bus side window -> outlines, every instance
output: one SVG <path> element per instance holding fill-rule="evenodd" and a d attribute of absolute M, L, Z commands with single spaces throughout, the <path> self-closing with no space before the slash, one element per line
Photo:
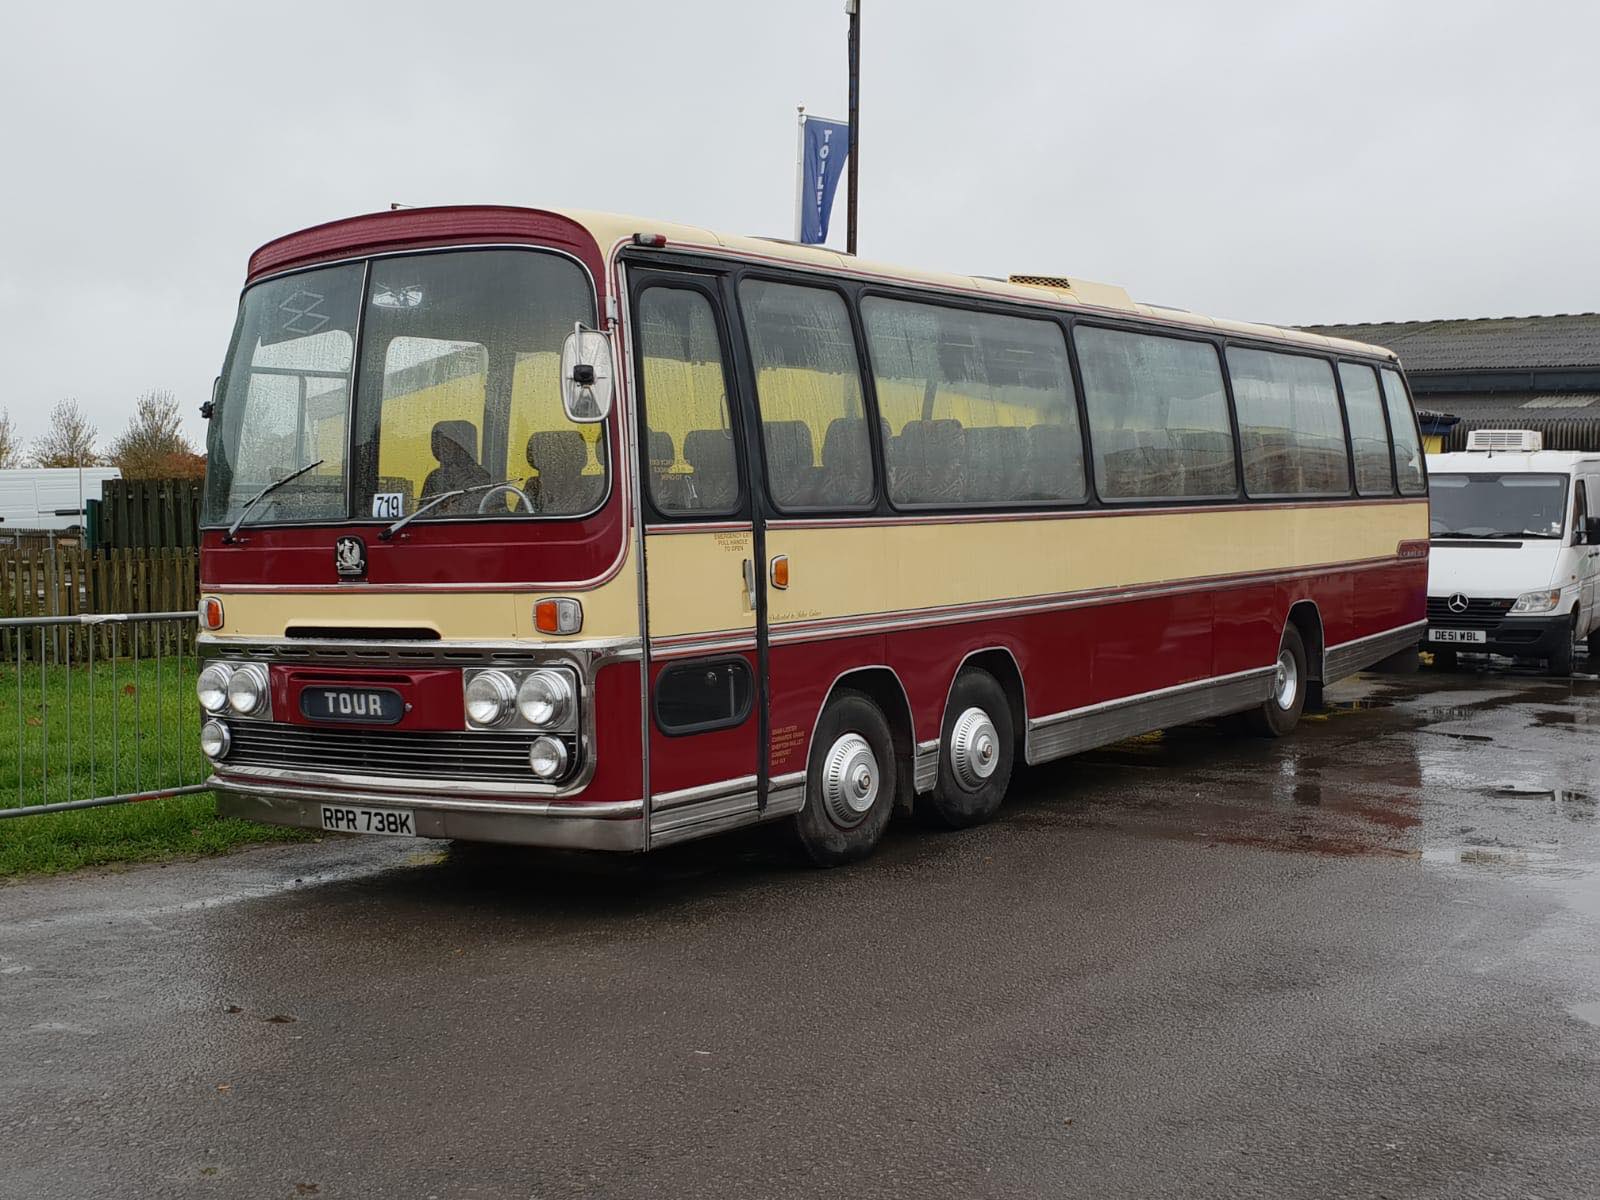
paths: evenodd
<path fill-rule="evenodd" d="M 1081 503 L 1087 496 L 1082 441 L 1064 334 L 1055 322 L 869 296 L 861 306 L 881 415 L 899 432 L 887 443 L 890 499 L 898 505 Z"/>
<path fill-rule="evenodd" d="M 874 494 L 871 454 L 861 378 L 853 334 L 844 300 L 832 290 L 748 279 L 739 288 L 740 306 L 751 349 L 769 487 L 774 504 L 782 510 L 859 509 L 870 507 Z"/>
<path fill-rule="evenodd" d="M 1414 414 L 1403 383 L 1397 371 L 1386 368 L 1381 371 L 1383 391 L 1388 412 L 1393 443 L 1394 461 L 1399 490 L 1402 495 L 1424 495 L 1427 490 L 1421 443 Z"/>
<path fill-rule="evenodd" d="M 1341 495 L 1349 493 L 1350 477 L 1344 431 L 1331 364 L 1325 359 L 1229 346 L 1227 354 L 1242 447 L 1245 489 L 1250 496 Z"/>
<path fill-rule="evenodd" d="M 1097 490 L 1107 500 L 1226 499 L 1238 495 L 1232 431 L 1218 354 L 1212 343 L 1081 325 L 1074 328 L 1089 420 Z"/>
<path fill-rule="evenodd" d="M 678 516 L 727 516 L 737 508 L 740 494 L 738 466 L 729 407 L 726 371 L 714 313 L 707 295 L 695 289 L 655 286 L 643 290 L 638 307 L 640 373 L 646 419 L 647 483 L 652 503 L 662 514 Z M 675 449 L 682 452 L 681 463 L 674 458 Z"/>
<path fill-rule="evenodd" d="M 1394 488 L 1387 426 L 1375 372 L 1369 365 L 1341 362 L 1339 370 L 1354 457 L 1355 482 L 1358 494 L 1365 496 L 1393 496 Z"/>

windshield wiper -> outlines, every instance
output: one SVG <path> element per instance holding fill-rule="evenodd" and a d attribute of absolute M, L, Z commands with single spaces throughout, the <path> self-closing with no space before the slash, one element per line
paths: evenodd
<path fill-rule="evenodd" d="M 379 540 L 388 541 L 412 521 L 434 508 L 447 501 L 468 494 L 504 487 L 515 481 L 509 479 L 493 483 L 488 483 L 450 490 L 436 496 L 422 504 L 411 513 L 404 516 L 389 526 L 379 534 Z"/>
<path fill-rule="evenodd" d="M 247 501 L 234 521 L 222 537 L 223 544 L 232 544 L 235 540 L 235 535 L 247 516 L 260 501 L 278 489 L 324 463 L 324 459 L 319 459 L 264 487 Z"/>

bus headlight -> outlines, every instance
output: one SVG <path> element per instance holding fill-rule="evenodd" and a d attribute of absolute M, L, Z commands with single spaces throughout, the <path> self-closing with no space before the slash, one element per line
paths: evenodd
<path fill-rule="evenodd" d="M 542 735 L 531 744 L 529 752 L 529 765 L 533 773 L 542 780 L 552 780 L 558 778 L 566 769 L 568 758 L 566 747 L 559 739 Z"/>
<path fill-rule="evenodd" d="M 1526 593 L 1518 597 L 1510 611 L 1514 613 L 1546 613 L 1554 610 L 1560 605 L 1562 591 L 1554 590 Z"/>
<path fill-rule="evenodd" d="M 226 757 L 231 745 L 231 738 L 227 727 L 221 722 L 213 719 L 205 721 L 200 732 L 200 745 L 204 755 L 213 760 L 219 760 Z"/>
<path fill-rule="evenodd" d="M 478 672 L 467 684 L 465 690 L 465 703 L 466 715 L 472 724 L 480 726 L 493 726 L 502 723 L 511 716 L 517 695 L 517 689 L 509 676 L 497 669 Z"/>
<path fill-rule="evenodd" d="M 535 670 L 524 679 L 517 695 L 517 708 L 524 721 L 537 728 L 550 728 L 564 721 L 572 709 L 575 698 L 571 677 L 564 672 L 553 670 Z"/>
<path fill-rule="evenodd" d="M 251 663 L 235 668 L 227 682 L 227 704 L 238 714 L 247 716 L 259 713 L 265 709 L 269 701 L 267 672 L 260 664 Z"/>
<path fill-rule="evenodd" d="M 199 702 L 206 712 L 214 714 L 223 712 L 228 704 L 228 685 L 234 669 L 228 663 L 214 662 L 205 667 L 199 674 L 196 684 L 196 691 Z"/>

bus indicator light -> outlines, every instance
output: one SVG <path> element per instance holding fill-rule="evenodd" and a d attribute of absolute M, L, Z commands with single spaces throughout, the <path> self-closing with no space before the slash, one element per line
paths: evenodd
<path fill-rule="evenodd" d="M 535 627 L 541 633 L 564 635 L 575 633 L 581 629 L 583 620 L 581 604 L 577 600 L 569 598 L 557 598 L 537 601 L 535 608 Z"/>
<path fill-rule="evenodd" d="M 208 597 L 202 600 L 200 607 L 200 621 L 202 626 L 209 631 L 215 631 L 221 629 L 223 622 L 223 606 L 221 600 L 215 597 Z"/>

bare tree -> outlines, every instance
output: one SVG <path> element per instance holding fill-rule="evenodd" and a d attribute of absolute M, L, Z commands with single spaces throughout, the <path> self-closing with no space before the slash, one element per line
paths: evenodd
<path fill-rule="evenodd" d="M 99 459 L 94 447 L 98 436 L 96 428 L 83 412 L 75 399 L 69 398 L 59 402 L 52 408 L 49 430 L 34 442 L 33 465 L 40 467 L 72 467 L 98 465 Z"/>
<path fill-rule="evenodd" d="M 22 466 L 24 458 L 21 441 L 8 410 L 0 410 L 0 469 L 12 469 Z"/>
<path fill-rule="evenodd" d="M 138 397 L 135 410 L 124 432 L 112 442 L 107 458 L 120 469 L 125 478 L 162 478 L 193 473 L 194 450 L 182 432 L 177 399 L 169 389 L 153 389 Z"/>

